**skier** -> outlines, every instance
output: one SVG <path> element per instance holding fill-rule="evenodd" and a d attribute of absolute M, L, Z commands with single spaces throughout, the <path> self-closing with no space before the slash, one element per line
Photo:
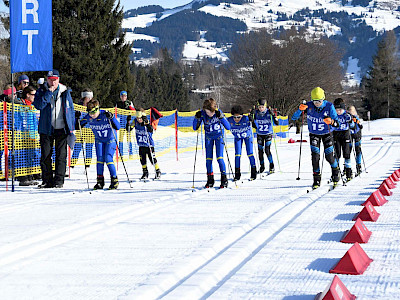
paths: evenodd
<path fill-rule="evenodd" d="M 354 145 L 356 154 L 356 176 L 358 176 L 362 171 L 361 165 L 362 157 L 361 142 L 362 134 L 361 129 L 362 131 L 363 126 L 360 122 L 357 112 L 354 106 L 349 106 L 348 111 L 351 115 L 355 124 L 354 128 L 351 128 L 351 131 L 352 145 Z"/>
<path fill-rule="evenodd" d="M 334 106 L 336 110 L 338 116 L 338 120 L 339 126 L 334 129 L 333 133 L 336 156 L 338 163 L 340 159 L 342 150 L 343 150 L 344 164 L 344 169 L 347 181 L 350 181 L 352 178 L 351 159 L 350 161 L 351 151 L 351 137 L 350 128 L 354 128 L 354 124 L 353 119 L 349 113 L 345 109 L 345 103 L 342 98 L 338 98 L 334 100 Z"/>
<path fill-rule="evenodd" d="M 154 142 L 152 136 L 153 132 L 153 128 L 150 123 L 147 117 L 143 108 L 139 108 L 136 112 L 136 118 L 131 123 L 131 118 L 130 114 L 127 118 L 127 122 L 126 127 L 127 132 L 131 131 L 134 126 L 135 130 L 136 138 L 139 149 L 140 162 L 142 166 L 143 176 L 139 179 L 143 180 L 147 179 L 149 175 L 146 156 L 148 156 L 149 160 L 155 167 L 156 174 L 154 179 L 159 179 L 161 176 L 161 172 L 155 155 Z"/>
<path fill-rule="evenodd" d="M 255 180 L 257 175 L 256 164 L 255 159 L 253 153 L 253 143 L 252 120 L 247 116 L 243 115 L 243 108 L 239 105 L 231 107 L 231 112 L 232 116 L 227 119 L 229 123 L 231 128 L 231 132 L 234 136 L 235 156 L 235 174 L 234 181 L 240 180 L 241 174 L 240 168 L 240 164 L 242 149 L 242 143 L 244 142 L 246 147 L 246 151 L 250 161 L 251 169 L 251 175 L 250 179 Z"/>
<path fill-rule="evenodd" d="M 252 111 L 250 114 L 254 121 L 253 123 L 253 127 L 256 128 L 257 136 L 258 149 L 259 153 L 260 167 L 259 173 L 263 173 L 265 170 L 264 157 L 263 152 L 265 151 L 267 157 L 269 162 L 269 173 L 273 173 L 275 171 L 273 159 L 271 151 L 271 142 L 273 134 L 273 126 L 278 125 L 279 121 L 273 113 L 270 107 L 267 108 L 267 103 L 265 99 L 259 99 L 257 102 L 257 109 Z"/>
<path fill-rule="evenodd" d="M 91 128 L 95 137 L 95 145 L 97 160 L 97 182 L 93 189 L 103 189 L 105 184 L 104 177 L 104 163 L 106 163 L 111 177 L 111 183 L 108 189 L 117 189 L 119 184 L 113 159 L 116 149 L 116 139 L 115 141 L 116 134 L 115 130 L 120 130 L 120 124 L 112 113 L 104 110 L 100 110 L 98 100 L 92 99 L 87 104 L 87 109 L 88 113 L 79 121 L 79 115 L 76 116 L 76 122 L 79 122 L 81 127 L 87 126 Z M 76 124 L 76 128 L 79 128 L 79 124 Z"/>
<path fill-rule="evenodd" d="M 203 121 L 204 124 L 205 134 L 206 160 L 207 176 L 207 182 L 205 186 L 207 188 L 213 187 L 214 183 L 214 177 L 212 164 L 213 160 L 213 147 L 215 143 L 217 162 L 218 162 L 221 174 L 221 183 L 220 188 L 224 188 L 228 186 L 228 182 L 226 174 L 226 168 L 223 156 L 224 144 L 225 146 L 224 137 L 224 132 L 223 127 L 230 131 L 230 126 L 222 111 L 218 110 L 216 101 L 212 98 L 211 98 L 204 101 L 202 110 L 196 112 L 193 122 L 193 130 L 197 131 Z"/>
<path fill-rule="evenodd" d="M 321 178 L 321 173 L 319 161 L 320 161 L 320 143 L 323 142 L 326 160 L 331 164 L 333 186 L 336 187 L 339 181 L 339 168 L 338 163 L 334 155 L 334 151 L 333 138 L 331 132 L 330 126 L 337 127 L 338 125 L 338 117 L 333 105 L 333 104 L 325 100 L 325 94 L 323 88 L 317 87 L 311 91 L 311 100 L 305 104 L 300 104 L 299 108 L 292 117 L 292 120 L 298 120 L 304 110 L 307 114 L 307 120 L 309 132 L 312 157 L 313 175 L 313 184 L 312 188 L 315 189 L 320 186 Z"/>

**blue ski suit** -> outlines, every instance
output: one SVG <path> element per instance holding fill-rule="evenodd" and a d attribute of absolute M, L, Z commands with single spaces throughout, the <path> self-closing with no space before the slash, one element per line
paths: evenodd
<path fill-rule="evenodd" d="M 332 134 L 331 126 L 326 124 L 324 121 L 324 117 L 329 117 L 337 123 L 338 121 L 338 117 L 335 109 L 332 103 L 324 100 L 321 106 L 317 108 L 311 100 L 305 104 L 309 107 L 303 112 L 307 113 L 307 121 L 310 139 L 310 145 L 312 156 L 312 165 L 314 174 L 319 174 L 321 170 L 319 165 L 320 157 L 320 144 L 322 139 L 324 146 L 325 159 L 330 163 L 332 169 L 338 169 L 338 163 L 334 153 L 334 144 Z M 297 120 L 301 116 L 302 112 L 299 108 L 292 117 L 292 120 Z"/>
<path fill-rule="evenodd" d="M 208 116 L 204 110 L 202 110 L 200 119 L 195 118 L 193 121 L 193 130 L 197 130 L 200 126 L 202 122 L 204 123 L 205 137 L 206 159 L 206 166 L 208 175 L 213 175 L 213 169 L 212 165 L 213 157 L 213 147 L 215 143 L 217 160 L 220 170 L 221 174 L 226 175 L 226 168 L 223 157 L 224 145 L 224 131 L 223 127 L 228 130 L 230 130 L 230 126 L 227 120 L 221 111 L 221 118 L 217 118 L 215 114 L 211 117 Z"/>
<path fill-rule="evenodd" d="M 93 133 L 95 137 L 95 145 L 97 160 L 97 175 L 103 175 L 104 171 L 104 163 L 106 163 L 110 173 L 110 177 L 117 177 L 116 170 L 113 159 L 116 149 L 116 130 L 120 130 L 120 124 L 114 116 L 111 120 L 107 118 L 104 110 L 100 110 L 99 116 L 95 119 L 91 118 L 89 114 L 86 114 L 80 121 L 81 127 L 87 126 L 92 129 Z"/>
<path fill-rule="evenodd" d="M 245 143 L 247 155 L 249 158 L 251 167 L 255 167 L 256 165 L 254 156 L 253 151 L 253 137 L 252 126 L 248 116 L 243 115 L 239 122 L 235 122 L 233 115 L 227 119 L 229 123 L 231 128 L 230 130 L 234 137 L 235 155 L 235 168 L 240 168 L 240 163 L 242 150 L 242 146 L 243 142 Z"/>

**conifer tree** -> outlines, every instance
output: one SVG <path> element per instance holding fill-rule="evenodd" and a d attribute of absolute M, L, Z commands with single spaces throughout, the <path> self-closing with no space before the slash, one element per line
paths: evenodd
<path fill-rule="evenodd" d="M 396 44 L 397 40 L 393 31 L 388 31 L 383 40 L 379 42 L 377 52 L 373 59 L 373 64 L 364 80 L 365 84 L 366 100 L 367 107 L 371 112 L 372 119 L 386 117 L 400 117 L 400 102 L 398 89 L 400 88 L 400 84 L 399 77 L 400 73 L 398 51 Z"/>
<path fill-rule="evenodd" d="M 78 99 L 83 88 L 88 87 L 94 91 L 95 97 L 100 101 L 102 106 L 109 107 L 114 105 L 118 98 L 121 90 L 133 91 L 133 78 L 129 70 L 129 63 L 130 45 L 124 44 L 124 34 L 120 30 L 123 14 L 119 1 L 116 5 L 115 0 L 54 0 L 53 5 L 53 64 L 61 73 L 62 82 L 72 88 L 74 98 Z"/>

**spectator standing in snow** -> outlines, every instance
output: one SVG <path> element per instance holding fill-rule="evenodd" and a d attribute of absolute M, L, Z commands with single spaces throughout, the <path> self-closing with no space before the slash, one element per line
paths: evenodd
<path fill-rule="evenodd" d="M 34 105 L 40 112 L 40 117 L 38 129 L 40 135 L 41 157 L 41 166 L 43 183 L 38 187 L 43 188 L 50 188 L 54 187 L 59 188 L 63 187 L 66 168 L 67 148 L 68 136 L 71 143 L 74 136 L 73 132 L 74 128 L 75 116 L 74 108 L 70 90 L 64 85 L 60 83 L 60 74 L 57 69 L 47 72 L 47 80 L 43 86 L 37 90 L 34 101 Z M 52 151 L 55 143 L 55 174 L 53 177 L 52 164 Z"/>

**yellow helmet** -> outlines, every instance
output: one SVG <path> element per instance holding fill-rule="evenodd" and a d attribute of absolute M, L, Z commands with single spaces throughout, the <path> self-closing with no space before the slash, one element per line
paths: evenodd
<path fill-rule="evenodd" d="M 311 100 L 325 100 L 325 94 L 323 89 L 319 87 L 314 88 L 311 92 Z"/>
<path fill-rule="evenodd" d="M 136 111 L 136 116 L 137 118 L 141 118 L 142 116 L 146 116 L 146 114 L 143 110 L 143 112 L 139 110 Z"/>

